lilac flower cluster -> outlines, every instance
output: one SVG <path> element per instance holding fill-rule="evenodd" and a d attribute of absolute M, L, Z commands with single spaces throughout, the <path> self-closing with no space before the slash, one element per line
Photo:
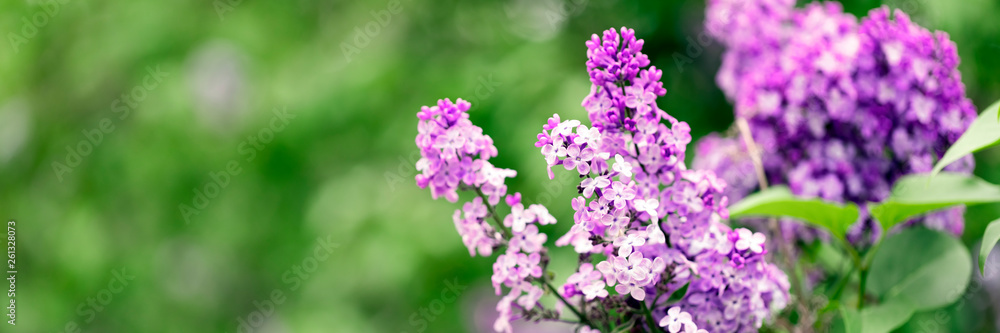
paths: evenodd
<path fill-rule="evenodd" d="M 957 70 L 958 58 L 955 45 L 944 32 L 933 33 L 913 23 L 906 14 L 897 10 L 891 18 L 887 7 L 874 9 L 859 23 L 854 16 L 844 13 L 837 2 L 814 3 L 796 9 L 793 1 L 747 0 L 714 0 L 708 5 L 706 29 L 728 47 L 717 80 L 719 86 L 734 103 L 736 115 L 747 120 L 753 138 L 762 151 L 763 165 L 769 184 L 786 184 L 798 195 L 859 204 L 882 201 L 888 196 L 894 182 L 906 174 L 927 172 L 976 117 L 975 109 L 966 97 L 960 74 Z M 729 192 L 733 201 L 758 186 L 745 176 L 748 158 L 735 150 L 742 148 L 738 138 L 707 138 L 695 164 L 713 167 L 722 177 L 738 186 Z M 955 208 L 912 221 L 959 234 L 963 229 L 962 208 Z M 852 241 L 866 241 L 879 236 L 872 218 L 864 217 L 851 231 Z M 973 166 L 971 156 L 955 164 L 947 170 L 971 173 Z M 740 13 L 727 16 L 720 14 L 738 8 Z"/>
<path fill-rule="evenodd" d="M 512 233 L 506 253 L 499 256 L 493 266 L 493 273 L 492 280 L 497 296 L 502 294 L 502 285 L 510 288 L 509 293 L 501 299 L 497 306 L 499 316 L 494 325 L 494 329 L 498 332 L 512 332 L 510 321 L 519 319 L 517 309 L 524 311 L 529 311 L 535 308 L 545 291 L 540 287 L 531 283 L 533 280 L 541 278 L 543 273 L 542 252 L 547 235 L 539 233 L 536 224 L 551 224 L 556 222 L 554 217 L 550 215 L 544 206 L 538 205 L 532 205 L 525 209 L 520 201 L 520 193 L 507 197 L 506 203 L 512 207 L 512 211 L 504 220 L 504 226 L 509 227 Z"/>
<path fill-rule="evenodd" d="M 756 332 L 771 311 L 779 310 L 787 304 L 789 297 L 787 291 L 790 286 L 786 276 L 776 266 L 767 264 L 764 260 L 765 253 L 764 234 L 754 233 L 747 229 L 730 230 L 723 225 L 698 240 L 699 246 L 710 250 L 696 254 L 691 264 L 698 268 L 698 273 L 701 278 L 693 281 L 689 289 L 688 296 L 676 305 L 686 311 L 699 314 L 694 321 L 700 327 L 705 328 L 712 332 Z"/>
<path fill-rule="evenodd" d="M 497 152 L 491 137 L 482 133 L 482 129 L 472 124 L 467 112 L 471 105 L 460 98 L 454 104 L 448 99 L 443 99 L 435 106 L 430 107 L 424 106 L 417 115 L 419 119 L 416 143 L 421 152 L 422 157 L 415 166 L 422 173 L 416 176 L 417 185 L 423 188 L 430 187 L 433 199 L 443 196 L 451 202 L 456 202 L 458 198 L 457 191 L 460 185 L 470 186 L 480 188 L 489 195 L 489 205 L 496 205 L 506 192 L 505 178 L 516 176 L 516 171 L 496 168 L 488 162 L 489 158 L 496 156 Z"/>
<path fill-rule="evenodd" d="M 516 175 L 516 171 L 494 167 L 488 160 L 497 155 L 497 150 L 489 136 L 482 133 L 482 129 L 472 124 L 467 113 L 471 104 L 459 98 L 455 103 L 443 98 L 436 106 L 424 107 L 417 115 L 419 119 L 416 143 L 423 157 L 415 164 L 421 173 L 414 178 L 421 188 L 430 187 L 433 198 L 443 197 L 453 202 L 458 201 L 458 189 L 473 190 L 479 195 L 454 212 L 453 218 L 457 231 L 473 257 L 477 253 L 484 256 L 490 256 L 496 248 L 506 245 L 506 250 L 494 263 L 492 281 L 497 295 L 502 295 L 504 286 L 510 290 L 497 305 L 499 317 L 493 326 L 499 332 L 511 332 L 510 320 L 518 319 L 518 310 L 529 311 L 535 308 L 544 293 L 543 289 L 531 282 L 542 277 L 543 268 L 542 255 L 547 236 L 539 232 L 537 225 L 554 224 L 556 220 L 543 205 L 523 206 L 520 193 L 508 195 L 505 179 Z M 494 211 L 502 199 L 512 209 L 501 223 Z M 489 224 L 488 218 L 493 218 L 496 225 Z"/>
<path fill-rule="evenodd" d="M 517 175 L 513 170 L 496 168 L 488 162 L 489 158 L 496 156 L 497 150 L 489 136 L 482 133 L 482 129 L 472 124 L 467 113 L 470 103 L 459 98 L 455 104 L 448 99 L 441 99 L 436 106 L 422 108 L 418 115 L 418 133 L 416 143 L 421 152 L 422 157 L 416 164 L 416 169 L 422 173 L 415 176 L 418 187 L 425 188 L 430 187 L 433 199 L 443 196 L 451 202 L 456 202 L 458 198 L 457 190 L 462 186 L 479 190 L 486 194 L 489 206 L 496 205 L 506 193 L 505 179 Z M 495 228 L 486 222 L 488 210 L 481 197 L 476 198 L 454 213 L 453 218 L 456 227 L 471 255 L 479 254 L 485 256 L 491 255 L 493 249 L 501 244 L 502 238 Z"/>
<path fill-rule="evenodd" d="M 647 303 L 660 318 L 675 332 L 686 326 L 657 301 L 670 292 L 689 284 L 691 293 L 679 303 L 682 308 L 699 314 L 689 327 L 709 327 L 756 330 L 772 310 L 783 308 L 787 295 L 787 278 L 775 267 L 763 262 L 762 234 L 743 237 L 749 230 L 732 232 L 722 221 L 728 218 L 725 183 L 711 172 L 688 170 L 683 162 L 687 144 L 691 141 L 690 128 L 657 107 L 656 98 L 667 93 L 659 80 L 663 73 L 654 67 L 646 68 L 650 61 L 641 51 L 643 41 L 636 39 L 632 30 L 623 28 L 620 34 L 614 29 L 606 30 L 601 39 L 595 34 L 588 43 L 588 69 L 593 87 L 582 104 L 588 111 L 591 127 L 574 120 L 561 120 L 558 114 L 549 119 L 537 141 L 553 178 L 552 168 L 559 165 L 580 175 L 579 196 L 573 200 L 574 226 L 555 243 L 559 246 L 572 245 L 576 252 L 586 255 L 601 255 L 608 258 L 597 263 L 583 262 L 578 272 L 570 277 L 560 290 L 563 297 L 581 296 L 586 299 L 624 297 Z M 729 313 L 714 324 L 701 318 L 714 313 Z M 715 298 L 699 303 L 692 297 L 710 295 Z M 610 296 L 603 288 L 613 286 L 618 295 Z"/>
<path fill-rule="evenodd" d="M 421 151 L 416 182 L 422 188 L 429 188 L 433 197 L 458 202 L 458 190 L 474 191 L 477 196 L 453 214 L 455 226 L 470 254 L 487 256 L 503 248 L 493 265 L 492 286 L 501 298 L 496 307 L 498 315 L 493 328 L 499 332 L 512 332 L 512 320 L 558 319 L 563 309 L 570 309 L 579 317 L 583 332 L 599 332 L 612 326 L 640 323 L 664 327 L 670 332 L 753 331 L 788 301 L 788 282 L 784 273 L 764 261 L 765 237 L 745 229 L 733 230 L 722 222 L 728 218 L 726 183 L 710 171 L 689 170 L 683 161 L 691 139 L 689 126 L 657 107 L 656 98 L 665 94 L 661 71 L 649 65 L 649 58 L 641 52 L 643 41 L 635 38 L 633 29 L 609 30 L 587 42 L 587 66 L 593 87 L 581 105 L 588 111 L 590 125 L 552 115 L 537 140 L 551 179 L 557 166 L 580 176 L 579 196 L 573 199 L 574 225 L 554 243 L 559 246 L 571 246 L 580 254 L 578 269 L 558 288 L 552 286 L 548 266 L 547 235 L 539 232 L 538 226 L 557 222 L 543 205 L 523 205 L 520 193 L 508 194 L 505 179 L 517 175 L 513 170 L 495 168 L 488 160 L 498 154 L 491 138 L 468 120 L 468 102 L 443 100 L 420 111 L 416 142 Z M 562 301 L 554 310 L 545 308 L 538 300 L 549 290 Z M 502 217 L 496 213 L 503 201 L 510 213 Z M 688 290 L 677 302 L 669 296 L 680 290 Z M 581 298 L 582 311 L 578 310 L 570 298 Z"/>

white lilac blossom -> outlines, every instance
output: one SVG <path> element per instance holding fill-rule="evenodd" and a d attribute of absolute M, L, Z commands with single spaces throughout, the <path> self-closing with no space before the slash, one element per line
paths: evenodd
<path fill-rule="evenodd" d="M 579 268 L 578 272 L 573 274 L 567 279 L 567 283 L 562 286 L 560 293 L 566 298 L 571 298 L 576 296 L 583 295 L 588 302 L 596 298 L 604 298 L 608 296 L 608 292 L 605 287 L 604 277 L 599 271 L 595 270 L 593 264 L 589 263 L 582 263 Z"/>
<path fill-rule="evenodd" d="M 682 311 L 679 307 L 672 307 L 666 311 L 666 315 L 659 321 L 659 326 L 666 328 L 667 331 L 671 333 L 707 333 L 708 331 L 699 328 L 694 322 L 690 313 Z"/>
<path fill-rule="evenodd" d="M 718 85 L 734 104 L 736 116 L 746 119 L 752 137 L 762 152 L 761 159 L 768 183 L 786 185 L 797 195 L 864 205 L 887 198 L 894 182 L 906 174 L 927 172 L 976 117 L 975 109 L 966 95 L 959 71 L 956 47 L 945 32 L 932 32 L 912 22 L 903 11 L 877 8 L 860 20 L 842 10 L 838 2 L 814 3 L 796 9 L 792 0 L 711 0 L 707 10 L 706 29 L 727 47 L 717 78 Z M 711 137 L 701 143 L 695 164 L 714 170 L 735 187 L 726 192 L 733 201 L 757 188 L 756 178 L 747 174 L 752 166 L 739 139 Z M 962 206 L 910 221 L 960 235 L 963 229 Z M 865 212 L 849 234 L 852 242 L 866 243 L 879 236 L 873 220 Z M 970 155 L 947 169 L 956 172 L 972 172 L 973 162 Z M 782 233 L 803 236 L 809 232 Z M 785 229 L 799 229 L 785 224 Z"/>

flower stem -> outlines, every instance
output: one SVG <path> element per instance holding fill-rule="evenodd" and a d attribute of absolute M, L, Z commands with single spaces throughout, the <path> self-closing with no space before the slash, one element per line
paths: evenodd
<path fill-rule="evenodd" d="M 510 239 L 511 235 L 510 232 L 504 227 L 502 222 L 497 214 L 494 206 L 490 204 L 488 198 L 482 191 L 479 187 L 473 187 L 475 191 L 483 200 L 487 208 L 495 223 L 495 227 L 503 234 L 504 238 Z"/>
<path fill-rule="evenodd" d="M 644 312 L 647 321 L 650 328 L 650 332 L 654 332 L 658 331 L 657 326 L 649 308 L 646 304 L 645 302 L 640 302 L 642 309 Z"/>
<path fill-rule="evenodd" d="M 738 117 L 736 120 L 736 124 L 749 153 L 752 162 L 755 168 L 757 178 L 762 189 L 766 189 L 768 186 L 766 175 L 763 168 L 762 160 L 760 151 L 754 140 L 750 131 L 749 125 L 746 119 L 742 117 Z"/>
<path fill-rule="evenodd" d="M 866 285 L 868 274 L 868 267 L 862 267 L 859 273 L 860 275 L 860 282 L 859 287 L 858 302 L 857 309 L 860 310 L 863 308 L 865 299 Z"/>
<path fill-rule="evenodd" d="M 737 117 L 736 121 L 736 125 L 753 164 L 759 185 L 762 190 L 767 189 L 769 185 L 767 180 L 766 173 L 764 169 L 760 150 L 754 140 L 747 120 L 743 117 Z M 800 312 L 809 312 L 808 305 L 805 300 L 807 297 L 805 288 L 796 276 L 796 266 L 792 258 L 794 251 L 794 245 L 782 238 L 778 243 L 777 251 L 779 256 L 783 257 L 786 270 L 793 275 L 791 282 L 793 290 L 797 295 L 793 301 Z M 770 218 L 767 226 L 771 234 L 779 237 L 783 236 L 779 223 L 778 218 Z M 807 329 L 809 325 L 802 325 Z"/>
<path fill-rule="evenodd" d="M 580 319 L 580 322 L 585 324 L 592 328 L 599 328 L 592 324 L 589 319 L 585 316 L 579 311 L 558 292 L 551 284 L 548 280 L 543 278 L 539 280 L 541 280 L 544 285 L 569 309 Z"/>
<path fill-rule="evenodd" d="M 835 290 L 832 298 L 839 301 L 844 290 L 846 286 L 850 281 L 850 278 L 854 273 L 856 269 L 852 264 L 851 267 L 846 274 L 842 275 L 839 281 Z"/>

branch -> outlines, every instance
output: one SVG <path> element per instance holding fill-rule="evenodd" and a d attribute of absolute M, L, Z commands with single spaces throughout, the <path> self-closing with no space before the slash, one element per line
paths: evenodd
<path fill-rule="evenodd" d="M 542 283 L 546 287 L 569 309 L 579 318 L 581 322 L 587 325 L 591 328 L 595 328 L 599 329 L 597 326 L 593 325 L 591 321 L 579 311 L 558 292 L 551 284 L 547 279 L 541 278 Z"/>
<path fill-rule="evenodd" d="M 490 204 L 488 198 L 482 191 L 479 187 L 473 187 L 475 191 L 483 200 L 488 209 L 488 211 L 492 217 L 496 227 L 503 235 L 507 239 L 511 238 L 510 232 L 504 227 L 502 222 L 497 214 L 494 206 Z"/>
<path fill-rule="evenodd" d="M 753 164 L 760 188 L 763 190 L 769 187 L 762 161 L 762 153 L 753 138 L 748 121 L 742 116 L 736 118 L 736 123 L 743 141 Z M 784 263 L 787 271 L 793 275 L 790 281 L 795 292 L 798 296 L 795 300 L 796 306 L 801 313 L 809 312 L 808 305 L 802 300 L 807 297 L 804 287 L 797 277 L 795 270 L 796 264 L 791 260 L 794 249 L 791 243 L 781 239 L 778 243 L 778 251 L 784 259 Z M 771 234 L 783 237 L 777 218 L 770 218 L 768 221 L 768 228 Z M 803 326 L 808 328 L 808 324 Z"/>

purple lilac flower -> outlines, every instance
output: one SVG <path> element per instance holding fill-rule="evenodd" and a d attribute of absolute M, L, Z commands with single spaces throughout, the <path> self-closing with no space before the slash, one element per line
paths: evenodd
<path fill-rule="evenodd" d="M 471 202 L 465 203 L 462 210 L 456 210 L 453 217 L 456 228 L 464 243 L 469 250 L 471 256 L 475 256 L 476 252 L 483 256 L 488 256 L 492 254 L 493 248 L 501 243 L 501 235 L 490 225 L 484 222 L 488 212 L 486 207 L 483 203 L 481 198 L 477 197 Z"/>
<path fill-rule="evenodd" d="M 506 187 L 503 183 L 505 178 L 516 176 L 516 172 L 512 170 L 495 168 L 488 162 L 489 158 L 496 156 L 497 150 L 489 136 L 482 133 L 482 129 L 472 124 L 467 112 L 471 104 L 459 98 L 455 104 L 448 99 L 441 99 L 436 106 L 422 108 L 417 115 L 419 119 L 416 144 L 420 148 L 422 157 L 417 163 L 417 169 L 422 172 L 416 176 L 417 184 L 422 188 L 430 187 L 433 199 L 443 196 L 451 202 L 456 202 L 458 198 L 457 192 L 460 184 L 472 187 L 490 187 L 488 193 L 497 194 L 506 192 Z M 489 204 L 496 205 L 495 201 L 491 195 Z"/>
<path fill-rule="evenodd" d="M 894 182 L 904 175 L 930 171 L 933 164 L 961 134 L 976 116 L 975 108 L 966 97 L 960 74 L 957 70 L 958 58 L 955 45 L 944 32 L 933 33 L 913 23 L 905 13 L 897 10 L 891 18 L 888 7 L 874 9 L 860 22 L 852 15 L 843 13 L 838 2 L 812 3 L 803 8 L 794 8 L 794 2 L 758 0 L 740 7 L 736 3 L 744 0 L 719 0 L 708 3 L 706 29 L 728 47 L 716 81 L 735 105 L 736 115 L 747 120 L 754 139 L 761 149 L 763 166 L 769 183 L 788 185 L 795 194 L 840 202 L 855 202 L 863 207 L 869 202 L 880 202 L 888 196 Z M 711 137 L 699 145 L 706 145 L 695 164 L 715 170 L 726 180 L 739 186 L 727 192 L 734 200 L 757 187 L 755 177 L 747 177 L 747 156 L 734 151 L 744 150 L 738 138 Z M 961 233 L 964 208 L 958 207 L 913 220 L 909 224 L 919 223 L 938 229 Z M 851 241 L 865 243 L 880 236 L 874 222 L 867 214 L 850 231 Z M 947 169 L 956 172 L 972 172 L 973 162 L 971 156 Z M 743 9 L 728 20 L 715 13 L 736 8 Z"/>
<path fill-rule="evenodd" d="M 712 332 L 755 332 L 771 311 L 783 308 L 787 304 L 789 283 L 786 276 L 776 266 L 764 263 L 764 249 L 754 246 L 763 242 L 763 235 L 750 232 L 746 229 L 730 230 L 725 225 L 720 225 L 693 243 L 694 247 L 702 250 L 694 255 L 693 265 L 697 267 L 701 278 L 692 281 L 687 296 L 677 305 L 685 311 L 700 314 L 692 320 L 700 327 Z"/>
<path fill-rule="evenodd" d="M 655 98 L 666 93 L 660 81 L 663 72 L 649 65 L 648 57 L 640 52 L 644 41 L 635 38 L 633 29 L 610 29 L 588 41 L 588 70 L 593 87 L 581 105 L 588 111 L 589 127 L 576 120 L 562 120 L 558 114 L 552 116 L 544 126 L 535 145 L 540 148 L 552 178 L 552 167 L 560 165 L 583 178 L 578 189 L 581 195 L 570 202 L 574 212 L 574 226 L 555 243 L 559 246 L 572 246 L 577 252 L 595 257 L 596 265 L 586 261 L 560 290 L 565 297 L 584 295 L 587 299 L 612 297 L 629 298 L 652 304 L 655 297 L 690 284 L 691 289 L 712 297 L 696 305 L 684 299 L 678 305 L 699 317 L 709 313 L 739 313 L 716 322 L 686 320 L 681 326 L 694 332 L 700 327 L 727 327 L 740 330 L 756 330 L 771 312 L 784 306 L 788 288 L 787 278 L 775 266 L 764 263 L 763 235 L 743 231 L 733 232 L 721 222 L 728 218 L 727 199 L 724 194 L 726 183 L 712 172 L 688 170 L 682 161 L 691 138 L 689 125 L 677 120 L 658 107 Z M 656 317 L 668 318 L 678 315 L 657 304 L 651 306 Z M 746 298 L 746 302 L 727 304 L 720 298 L 731 294 Z M 585 291 L 612 286 L 618 295 Z M 669 329 L 682 330 L 665 319 Z"/>
<path fill-rule="evenodd" d="M 483 192 L 489 200 L 486 204 L 478 197 L 464 205 L 462 210 L 456 210 L 453 219 L 457 230 L 472 256 L 478 253 L 485 256 L 491 255 L 494 248 L 501 244 L 502 237 L 494 228 L 485 221 L 488 214 L 487 204 L 491 206 L 497 205 L 500 197 L 506 194 L 505 179 L 517 175 L 513 170 L 496 168 L 487 161 L 498 153 L 489 136 L 482 133 L 482 129 L 472 124 L 467 113 L 471 104 L 459 98 L 455 104 L 448 99 L 441 99 L 436 106 L 423 107 L 417 115 L 419 120 L 416 144 L 420 149 L 422 157 L 416 164 L 417 170 L 422 172 L 415 177 L 419 187 L 431 189 L 432 197 L 436 199 L 442 196 L 454 203 L 458 200 L 457 190 L 462 187 L 475 188 Z"/>
<path fill-rule="evenodd" d="M 493 325 L 497 332 L 511 332 L 510 320 L 519 319 L 522 311 L 529 311 L 536 307 L 545 290 L 531 282 L 543 276 L 542 253 L 547 235 L 540 233 L 536 224 L 545 225 L 557 222 L 543 205 L 524 206 L 521 202 L 521 193 L 508 194 L 505 180 L 516 175 L 516 171 L 494 167 L 488 160 L 498 154 L 489 136 L 482 133 L 482 129 L 472 124 L 467 113 L 470 104 L 460 98 L 454 103 L 444 98 L 435 106 L 422 108 L 417 115 L 419 119 L 416 143 L 423 157 L 417 162 L 417 168 L 421 173 L 416 176 L 416 183 L 422 188 L 430 187 L 433 198 L 443 197 L 452 202 L 458 201 L 458 189 L 475 190 L 479 195 L 454 213 L 453 220 L 459 234 L 472 256 L 478 253 L 486 257 L 506 242 L 506 252 L 498 256 L 493 266 L 492 282 L 497 295 L 502 295 L 504 286 L 510 290 L 496 306 L 499 316 Z M 493 217 L 500 226 L 499 218 L 491 214 L 502 199 L 512 209 L 502 222 L 503 227 L 510 228 L 506 237 L 486 220 Z M 588 149 L 565 156 L 578 159 L 580 166 L 589 163 Z M 592 286 L 583 286 L 587 293 L 596 294 Z M 583 167 L 574 166 L 581 170 L 588 170 Z"/>
<path fill-rule="evenodd" d="M 576 296 L 583 295 L 588 302 L 596 298 L 604 298 L 608 296 L 603 275 L 599 271 L 595 270 L 593 264 L 589 263 L 584 263 L 580 265 L 578 272 L 573 274 L 567 279 L 567 283 L 562 286 L 560 294 L 567 299 Z"/>

